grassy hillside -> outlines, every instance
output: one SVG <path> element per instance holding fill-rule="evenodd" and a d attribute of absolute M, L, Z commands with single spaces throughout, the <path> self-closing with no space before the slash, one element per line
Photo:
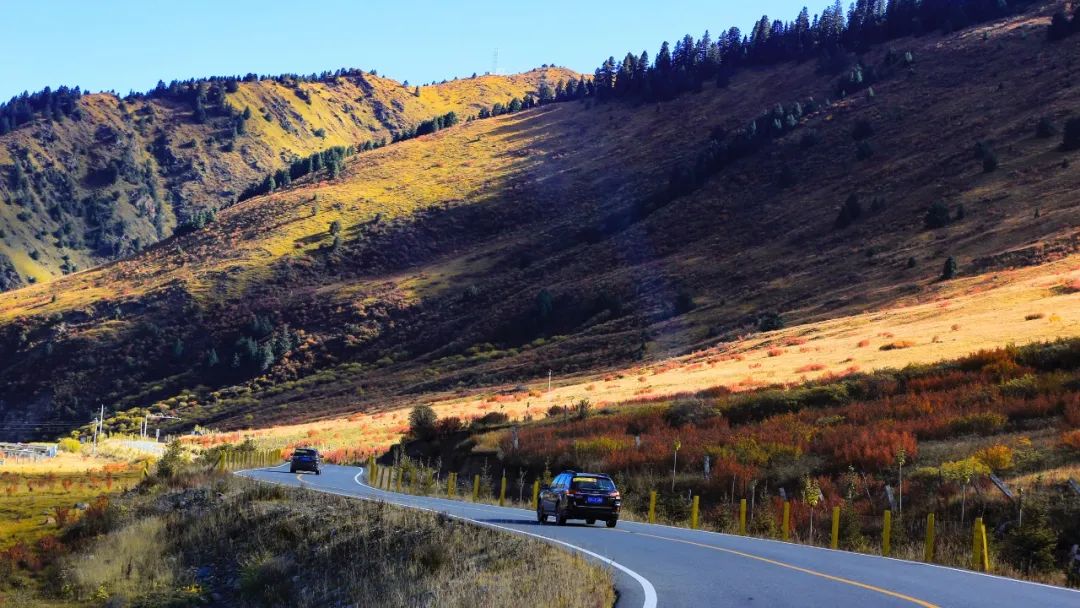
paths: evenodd
<path fill-rule="evenodd" d="M 123 98 L 104 93 L 81 96 L 68 115 L 54 120 L 40 116 L 0 138 L 0 291 L 40 281 L 134 253 L 171 234 L 177 224 L 206 209 L 218 209 L 233 203 L 244 190 L 295 159 L 336 146 L 355 146 L 386 140 L 438 115 L 455 112 L 462 118 L 536 90 L 541 81 L 557 82 L 574 75 L 565 69 L 546 68 L 512 76 L 484 76 L 417 88 L 359 70 L 338 76 L 230 81 L 210 80 Z M 192 100 L 199 95 L 206 97 L 197 104 Z"/>
<path fill-rule="evenodd" d="M 1076 152 L 1059 151 L 1061 136 L 1038 137 L 1036 125 L 1045 117 L 1057 131 L 1076 106 L 1068 82 L 1075 76 L 1078 39 L 1046 42 L 1047 10 L 950 34 L 901 39 L 850 61 L 881 68 L 873 88 L 837 97 L 837 78 L 808 61 L 740 72 L 725 88 L 712 85 L 661 104 L 566 102 L 465 124 L 349 158 L 338 178 L 300 179 L 285 189 L 230 206 L 206 227 L 105 267 L 0 295 L 0 384 L 6 393 L 1 418 L 26 424 L 47 418 L 83 422 L 98 398 L 125 413 L 112 420 L 114 430 L 133 426 L 141 408 L 175 412 L 185 427 L 197 423 L 233 428 L 348 414 L 539 380 L 550 370 L 561 376 L 636 367 L 705 348 L 754 350 L 754 357 L 781 360 L 774 379 L 746 368 L 735 356 L 717 358 L 718 383 L 750 385 L 850 367 L 858 341 L 875 339 L 862 369 L 938 358 L 1007 338 L 991 312 L 948 332 L 928 322 L 954 298 L 994 293 L 1015 308 L 1004 321 L 1023 330 L 1018 339 L 1031 340 L 1073 331 L 1076 321 L 1070 280 L 1077 198 Z M 799 101 L 802 118 L 689 190 L 668 181 L 733 132 L 783 104 L 782 116 Z M 852 317 L 821 360 L 792 365 L 796 357 L 767 357 L 775 334 L 755 335 L 778 324 L 822 323 Z M 1023 300 L 1010 300 L 1006 269 L 1054 262 L 1062 265 L 1033 270 L 1024 298 L 1048 298 L 1044 319 L 1025 322 Z M 887 328 L 853 339 L 860 323 L 900 306 L 921 324 L 917 338 Z M 854 193 L 862 213 L 840 228 L 837 211 Z M 943 268 L 952 256 L 959 277 L 942 281 Z M 889 331 L 904 345 L 883 349 Z M 992 172 L 985 169 L 988 148 L 998 159 Z"/>

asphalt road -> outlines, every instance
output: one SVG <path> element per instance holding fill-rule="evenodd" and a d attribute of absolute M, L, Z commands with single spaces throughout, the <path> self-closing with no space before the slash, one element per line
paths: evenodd
<path fill-rule="evenodd" d="M 367 486 L 362 468 L 326 465 L 321 475 L 289 473 L 286 465 L 277 468 L 242 471 L 237 474 L 263 481 L 435 511 L 507 531 L 534 536 L 582 552 L 613 567 L 620 608 L 751 606 L 772 608 L 818 606 L 841 607 L 936 607 L 1007 608 L 1032 606 L 1080 608 L 1080 591 L 1065 589 L 933 565 L 724 534 L 621 521 L 615 529 L 572 522 L 564 527 L 538 524 L 533 511 L 389 492 Z"/>

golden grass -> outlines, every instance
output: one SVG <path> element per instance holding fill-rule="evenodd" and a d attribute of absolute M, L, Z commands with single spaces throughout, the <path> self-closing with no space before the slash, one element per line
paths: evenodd
<path fill-rule="evenodd" d="M 55 471 L 40 467 L 31 472 L 10 470 L 6 467 L 0 469 L 0 550 L 21 541 L 30 544 L 48 533 L 58 533 L 57 509 L 70 509 L 70 521 L 77 518 L 81 513 L 74 508 L 76 503 L 89 503 L 98 496 L 118 493 L 124 489 L 132 487 L 142 478 L 142 467 L 121 466 L 112 471 L 97 469 L 80 472 L 60 466 Z"/>
<path fill-rule="evenodd" d="M 89 549 L 67 559 L 63 569 L 66 595 L 77 602 L 91 599 L 157 605 L 181 599 L 190 603 L 216 595 L 229 604 L 265 605 L 282 601 L 295 606 L 352 605 L 412 605 L 420 601 L 440 606 L 502 606 L 520 602 L 548 601 L 567 608 L 611 606 L 615 601 L 611 571 L 546 543 L 445 518 L 435 514 L 296 489 L 271 486 L 234 477 L 196 475 L 171 480 L 169 487 L 157 486 L 146 495 L 121 498 L 119 512 L 127 514 L 111 532 L 97 539 Z M 193 574 L 201 567 L 213 567 L 214 577 L 198 579 Z M 552 592 L 551 580 L 574 580 Z"/>
<path fill-rule="evenodd" d="M 770 384 L 790 383 L 859 371 L 864 372 L 955 358 L 981 349 L 1050 340 L 1080 334 L 1080 293 L 1061 294 L 1056 286 L 1080 278 L 1079 255 L 1048 266 L 985 275 L 957 281 L 930 301 L 793 327 L 638 366 L 555 379 L 552 391 L 546 392 L 546 377 L 525 384 L 533 393 L 517 393 L 495 399 L 494 395 L 510 386 L 493 386 L 465 397 L 429 395 L 421 399 L 431 403 L 440 417 L 457 416 L 467 420 L 495 410 L 514 418 L 543 417 L 549 407 L 588 398 L 599 408 L 642 397 L 642 378 L 647 380 L 649 398 L 722 386 L 738 391 Z M 305 441 L 328 448 L 349 447 L 384 449 L 396 442 L 406 429 L 410 403 L 392 411 L 364 412 L 323 421 L 248 430 L 242 433 L 271 448 L 292 442 Z M 1046 320 L 1025 321 L 1024 312 L 1034 307 L 1053 312 Z M 903 340 L 914 344 L 909 347 L 885 350 L 878 347 Z M 788 345 L 781 356 L 768 355 L 778 345 Z M 859 348 L 861 341 L 869 341 L 869 347 Z"/>

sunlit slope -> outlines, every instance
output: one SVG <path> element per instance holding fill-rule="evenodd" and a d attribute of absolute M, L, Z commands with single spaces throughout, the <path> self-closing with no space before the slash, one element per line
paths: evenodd
<path fill-rule="evenodd" d="M 1036 138 L 1035 125 L 1044 115 L 1060 126 L 1075 104 L 1060 80 L 1078 69 L 1062 59 L 1056 72 L 1037 65 L 1078 51 L 1075 40 L 1048 47 L 1041 36 L 1044 20 L 1006 21 L 956 35 L 895 41 L 898 52 L 912 52 L 914 64 L 855 94 L 836 98 L 836 76 L 819 73 L 813 62 L 742 72 L 726 89 L 713 86 L 660 105 L 564 103 L 465 124 L 352 157 L 337 180 L 297 181 L 290 188 L 232 206 L 204 229 L 103 268 L 0 296 L 0 339 L 8 354 L 0 364 L 7 416 L 84 415 L 87 386 L 120 409 L 150 407 L 180 413 L 186 421 L 231 426 L 293 421 L 532 381 L 551 370 L 562 376 L 625 369 L 698 350 L 753 341 L 763 314 L 777 313 L 788 327 L 920 304 L 933 314 L 936 299 L 954 297 L 976 275 L 972 297 L 995 286 L 995 272 L 1046 264 L 1073 254 L 1079 186 L 1076 154 L 1059 151 L 1060 138 Z M 917 344 L 866 354 L 846 335 L 820 360 L 772 357 L 773 377 L 733 368 L 708 381 L 751 384 L 947 356 L 1003 338 L 1000 331 L 982 332 L 992 314 L 958 322 L 961 333 L 923 327 L 914 338 L 888 327 L 880 331 Z M 764 111 L 813 96 L 819 103 L 792 132 L 716 173 L 691 195 L 667 196 L 673 168 L 693 163 L 713 132 L 737 130 Z M 1074 331 L 1069 297 L 1030 325 L 1009 311 L 1026 341 Z M 847 228 L 836 227 L 837 209 L 852 193 L 861 199 L 864 213 Z M 988 173 L 974 154 L 976 140 L 991 144 L 1001 162 Z M 863 121 L 871 126 L 871 155 L 860 155 L 853 133 Z M 935 201 L 948 207 L 946 225 L 929 228 L 925 218 Z M 940 278 L 948 257 L 955 260 L 959 278 Z M 868 64 L 883 61 L 885 48 L 863 57 Z M 45 366 L 54 372 L 47 382 L 32 372 Z"/>
<path fill-rule="evenodd" d="M 110 94 L 85 95 L 78 103 L 80 117 L 51 122 L 40 119 L 0 138 L 0 202 L 0 288 L 5 289 L 84 268 L 134 252 L 170 234 L 179 220 L 199 209 L 220 208 L 232 203 L 242 191 L 292 160 L 335 146 L 357 146 L 386 139 L 427 119 L 453 111 L 463 118 L 477 114 L 480 109 L 534 92 L 543 79 L 554 83 L 577 75 L 561 68 L 545 68 L 510 76 L 485 76 L 416 88 L 368 73 L 310 82 L 292 80 L 239 82 L 207 120 L 196 122 L 191 103 L 166 97 L 120 99 Z M 228 112 L 241 117 L 248 112 L 240 133 Z"/>

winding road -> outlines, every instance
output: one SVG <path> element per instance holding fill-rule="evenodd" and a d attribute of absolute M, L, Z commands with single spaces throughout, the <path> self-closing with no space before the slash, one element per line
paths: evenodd
<path fill-rule="evenodd" d="M 287 466 L 241 471 L 237 474 L 260 481 L 308 488 L 317 491 L 434 511 L 501 530 L 536 537 L 583 553 L 613 568 L 620 608 L 744 606 L 768 607 L 847 606 L 1012 608 L 1029 606 L 1080 608 L 1080 592 L 946 567 L 767 540 L 679 528 L 622 521 L 612 530 L 601 525 L 539 525 L 533 511 L 453 500 L 393 493 L 368 486 L 362 468 L 326 465 L 321 475 L 288 473 Z"/>

